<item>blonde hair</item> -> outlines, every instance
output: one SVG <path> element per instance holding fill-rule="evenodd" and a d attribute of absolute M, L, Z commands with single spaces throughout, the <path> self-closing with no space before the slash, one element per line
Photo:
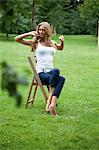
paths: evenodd
<path fill-rule="evenodd" d="M 46 42 L 47 42 L 49 46 L 53 46 L 52 41 L 51 43 L 52 30 L 50 24 L 47 22 L 42 22 L 38 24 L 37 29 L 37 33 L 39 30 L 40 26 L 44 25 L 43 26 L 46 33 L 45 37 L 44 37 Z M 33 39 L 32 38 L 34 45 L 33 43 L 33 48 L 35 48 L 37 43 L 40 42 L 41 38 L 39 37 L 34 36 Z"/>
<path fill-rule="evenodd" d="M 50 24 L 47 22 L 41 22 L 40 24 L 39 22 L 37 29 L 37 33 L 39 31 L 39 27 L 43 25 L 43 26 L 48 37 L 49 39 L 52 35 L 52 30 Z"/>

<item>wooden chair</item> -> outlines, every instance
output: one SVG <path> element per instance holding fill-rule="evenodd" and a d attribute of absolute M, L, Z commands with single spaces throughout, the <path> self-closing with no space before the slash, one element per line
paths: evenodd
<path fill-rule="evenodd" d="M 38 74 L 37 73 L 35 67 L 31 58 L 32 57 L 28 57 L 28 60 L 32 69 L 33 74 L 34 74 L 30 87 L 27 99 L 26 104 L 26 108 L 27 108 L 29 103 L 32 103 L 33 106 L 33 102 L 34 102 L 37 90 L 37 89 L 39 86 L 44 97 L 46 102 L 47 102 L 47 97 L 48 99 L 46 92 L 44 88 L 44 85 L 42 84 Z M 34 87 L 34 89 L 33 96 L 32 94 L 33 87 Z M 47 85 L 48 91 L 49 89 Z M 31 94 L 32 96 L 32 100 L 31 98 Z"/>

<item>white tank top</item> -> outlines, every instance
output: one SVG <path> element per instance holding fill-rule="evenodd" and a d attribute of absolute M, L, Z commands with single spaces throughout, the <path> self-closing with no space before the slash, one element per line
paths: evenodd
<path fill-rule="evenodd" d="M 53 58 L 56 51 L 57 50 L 53 47 L 44 46 L 39 42 L 37 47 L 36 50 L 36 56 L 37 60 L 36 69 L 37 73 L 44 72 L 49 72 L 53 67 Z"/>

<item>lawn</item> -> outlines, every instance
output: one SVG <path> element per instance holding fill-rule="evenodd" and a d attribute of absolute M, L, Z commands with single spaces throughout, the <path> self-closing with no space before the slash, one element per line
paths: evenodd
<path fill-rule="evenodd" d="M 30 103 L 28 110 L 25 108 L 26 100 L 30 84 L 32 78 L 32 74 L 31 69 L 28 63 L 27 57 L 32 55 L 31 50 L 28 46 L 21 45 L 13 40 L 13 36 L 12 35 L 8 41 L 3 35 L 0 38 L 0 62 L 5 60 L 14 67 L 15 71 L 19 74 L 23 74 L 27 76 L 29 82 L 29 86 L 18 86 L 18 90 L 22 95 L 23 99 L 21 108 L 15 108 L 15 100 L 13 97 L 9 97 L 6 91 L 0 90 L 0 150 L 98 150 L 99 148 L 99 113 L 98 109 L 99 103 L 99 50 L 97 47 L 97 43 L 96 38 L 88 35 L 84 36 L 74 35 L 76 36 L 65 36 L 65 46 L 62 52 L 58 51 L 55 57 L 54 62 L 54 67 L 60 68 L 61 73 L 66 79 L 66 81 L 60 97 L 58 100 L 57 112 L 59 113 L 59 116 L 55 118 L 51 116 L 45 112 L 45 103 L 44 99 L 40 90 L 38 90 L 34 104 L 33 109 Z M 54 36 L 53 39 L 58 42 L 58 36 Z"/>

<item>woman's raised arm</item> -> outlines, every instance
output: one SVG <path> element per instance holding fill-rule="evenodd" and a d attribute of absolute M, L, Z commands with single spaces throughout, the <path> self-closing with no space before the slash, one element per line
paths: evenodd
<path fill-rule="evenodd" d="M 27 33 L 26 33 L 16 36 L 15 39 L 16 41 L 21 43 L 27 45 L 31 46 L 33 44 L 33 40 L 32 39 L 30 40 L 23 39 L 26 37 L 31 36 L 38 36 L 38 33 L 36 31 L 32 31 Z"/>
<path fill-rule="evenodd" d="M 58 38 L 60 39 L 60 43 L 58 44 L 59 43 L 55 43 L 56 48 L 59 50 L 63 50 L 64 46 L 64 36 L 62 35 Z"/>

